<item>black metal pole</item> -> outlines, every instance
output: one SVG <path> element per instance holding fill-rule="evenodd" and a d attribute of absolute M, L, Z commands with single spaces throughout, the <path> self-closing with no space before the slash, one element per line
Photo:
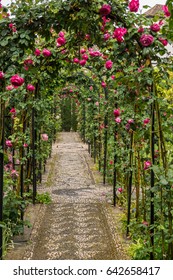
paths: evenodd
<path fill-rule="evenodd" d="M 129 233 L 129 227 L 131 215 L 131 200 L 132 186 L 133 170 L 132 172 L 133 162 L 133 149 L 132 151 L 133 147 L 133 131 L 131 131 L 130 148 L 130 162 L 129 166 L 130 170 L 129 175 L 129 181 L 127 193 L 128 197 L 127 198 L 127 204 L 128 202 L 127 209 L 127 229 L 126 234 L 128 237 Z"/>
<path fill-rule="evenodd" d="M 116 189 L 117 179 L 116 164 L 117 160 L 116 151 L 116 129 L 114 132 L 114 164 L 113 179 L 113 205 L 115 208 L 116 204 Z"/>
<path fill-rule="evenodd" d="M 103 184 L 107 183 L 106 182 L 106 178 L 107 166 L 107 144 L 108 130 L 107 132 L 108 126 L 108 114 L 107 107 L 106 105 L 106 110 L 104 120 L 104 160 L 103 175 Z M 106 88 L 104 88 L 105 92 L 105 100 L 107 103 L 108 99 L 108 93 Z"/>
<path fill-rule="evenodd" d="M 36 138 L 35 121 L 35 110 L 36 109 L 32 108 L 32 159 L 33 175 L 33 204 L 35 204 L 37 190 L 37 186 L 36 169 L 36 149 L 35 144 Z"/>
<path fill-rule="evenodd" d="M 4 152 L 3 154 L 4 148 L 4 105 L 2 99 L 1 101 L 1 108 L 0 115 L 1 113 L 0 124 L 1 128 L 0 135 L 1 135 L 0 142 L 1 151 L 0 152 L 0 222 L 3 222 L 3 185 L 4 163 Z M 3 229 L 0 225 L 0 258 L 2 261 L 3 255 Z"/>
<path fill-rule="evenodd" d="M 24 168 L 23 163 L 22 161 L 20 172 L 20 194 L 23 199 L 24 185 Z M 24 149 L 25 148 L 21 147 L 21 155 L 23 161 L 24 153 Z M 24 213 L 22 208 L 21 210 L 21 218 L 22 222 L 24 218 Z"/>
<path fill-rule="evenodd" d="M 150 239 L 152 250 L 150 253 L 150 259 L 153 260 L 154 260 L 154 221 L 155 217 L 154 212 L 154 193 L 153 191 L 155 179 L 154 172 L 151 168 L 151 173 L 150 196 L 151 200 L 150 205 L 150 227 L 151 225 L 150 234 Z M 154 146 L 155 128 L 155 102 L 153 102 L 153 104 L 151 106 L 151 152 L 152 166 L 154 163 Z"/>

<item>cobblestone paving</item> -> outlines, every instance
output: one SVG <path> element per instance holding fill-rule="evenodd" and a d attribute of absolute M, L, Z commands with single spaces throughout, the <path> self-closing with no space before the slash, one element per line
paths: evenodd
<path fill-rule="evenodd" d="M 67 259 L 72 260 L 111 260 L 120 258 L 117 251 L 115 241 L 112 236 L 105 214 L 105 203 L 102 194 L 106 187 L 99 184 L 95 184 L 92 174 L 87 162 L 89 155 L 85 145 L 81 142 L 77 133 L 61 133 L 59 142 L 57 148 L 58 159 L 56 163 L 55 170 L 56 174 L 54 184 L 52 188 L 52 203 L 46 207 L 38 233 L 34 245 L 33 251 L 27 259 L 38 259 L 63 260 Z"/>

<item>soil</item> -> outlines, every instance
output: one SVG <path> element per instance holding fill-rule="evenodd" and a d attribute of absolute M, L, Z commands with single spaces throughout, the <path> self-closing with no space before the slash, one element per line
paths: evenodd
<path fill-rule="evenodd" d="M 110 199 L 112 190 L 111 186 L 102 184 L 102 178 L 100 174 L 96 169 L 87 149 L 87 145 L 81 142 L 79 135 L 74 132 L 62 132 L 59 137 L 58 141 L 53 146 L 51 159 L 48 160 L 47 171 L 44 175 L 42 184 L 38 188 L 38 192 L 42 193 L 47 191 L 51 193 L 52 201 L 50 205 L 30 205 L 26 212 L 25 218 L 29 218 L 32 224 L 32 229 L 25 229 L 24 235 L 14 239 L 14 247 L 7 254 L 6 259 L 41 260 L 113 260 L 130 259 L 127 253 L 128 241 L 123 238 L 120 223 L 120 218 L 123 212 L 117 207 L 112 207 Z"/>

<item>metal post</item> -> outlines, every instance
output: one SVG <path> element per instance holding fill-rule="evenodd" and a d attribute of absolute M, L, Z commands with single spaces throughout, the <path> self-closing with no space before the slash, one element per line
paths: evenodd
<path fill-rule="evenodd" d="M 154 260 L 154 221 L 155 217 L 154 212 L 154 193 L 153 191 L 155 178 L 154 173 L 154 172 L 151 168 L 151 176 L 150 187 L 150 196 L 151 200 L 150 205 L 150 227 L 151 225 L 150 234 L 150 239 L 152 250 L 150 253 L 150 259 L 153 260 Z M 155 102 L 153 102 L 153 103 L 151 106 L 151 150 L 152 166 L 154 163 L 154 140 L 155 132 L 154 134 L 155 128 L 155 124 L 154 126 L 155 120 Z"/>
<path fill-rule="evenodd" d="M 4 222 L 3 221 L 3 182 L 4 164 L 4 152 L 3 154 L 4 148 L 4 103 L 1 99 L 1 108 L 0 115 L 1 113 L 0 120 L 0 129 L 1 127 L 0 136 L 1 136 L 0 141 L 0 146 L 2 150 L 0 152 L 0 223 Z M 0 225 L 0 258 L 2 261 L 3 253 L 3 229 Z"/>
<path fill-rule="evenodd" d="M 35 121 L 35 110 L 36 109 L 32 108 L 32 158 L 33 174 L 33 204 L 35 204 L 37 188 L 37 184 L 36 171 L 36 155 L 35 151 L 36 149 L 35 144 L 36 138 Z"/>
<path fill-rule="evenodd" d="M 113 180 L 113 205 L 115 208 L 116 204 L 116 189 L 117 179 L 116 164 L 117 160 L 116 151 L 116 129 L 114 132 L 114 165 Z"/>
<path fill-rule="evenodd" d="M 107 164 L 107 144 L 108 130 L 107 132 L 108 126 L 108 112 L 106 107 L 106 111 L 104 119 L 104 162 L 103 177 L 103 184 L 107 183 L 106 182 L 106 178 Z M 107 103 L 108 99 L 108 93 L 106 87 L 105 89 L 105 100 Z"/>
<path fill-rule="evenodd" d="M 127 204 L 128 202 L 127 209 L 127 231 L 126 233 L 128 237 L 129 233 L 129 227 L 131 215 L 131 200 L 132 186 L 133 170 L 132 172 L 133 162 L 133 150 L 132 152 L 133 146 L 133 131 L 131 131 L 131 138 L 130 142 L 131 140 L 130 147 L 130 162 L 129 166 L 130 170 L 129 175 L 129 183 L 127 193 L 128 197 L 127 198 Z"/>

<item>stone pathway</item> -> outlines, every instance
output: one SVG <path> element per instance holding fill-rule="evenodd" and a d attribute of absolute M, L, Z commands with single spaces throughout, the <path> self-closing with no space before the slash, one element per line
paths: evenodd
<path fill-rule="evenodd" d="M 87 151 L 87 147 L 81 141 L 77 133 L 66 133 L 60 133 L 60 139 L 56 147 L 57 161 L 55 164 L 55 178 L 54 183 L 51 189 L 52 197 L 52 203 L 42 209 L 42 216 L 41 223 L 35 233 L 35 236 L 32 241 L 32 249 L 28 247 L 24 259 L 43 260 L 63 260 L 67 259 L 72 260 L 106 260 L 121 259 L 122 257 L 120 253 L 121 249 L 116 243 L 106 216 L 106 200 L 102 193 L 109 189 L 101 184 L 96 184 L 89 166 L 90 157 Z"/>

